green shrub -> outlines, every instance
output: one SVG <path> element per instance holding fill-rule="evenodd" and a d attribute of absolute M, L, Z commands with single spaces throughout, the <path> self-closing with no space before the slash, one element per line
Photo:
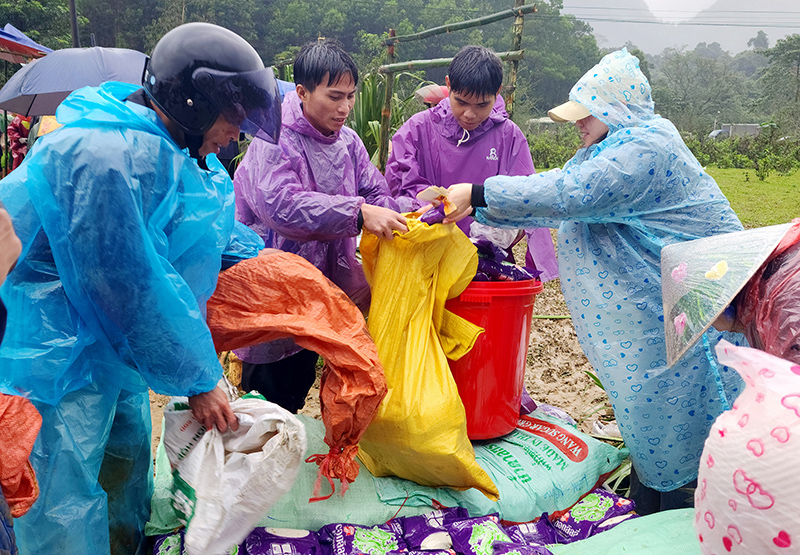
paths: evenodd
<path fill-rule="evenodd" d="M 762 132 L 757 136 L 740 137 L 720 139 L 700 139 L 696 135 L 688 133 L 682 134 L 685 143 L 703 166 L 711 165 L 725 169 L 731 168 L 755 170 L 756 174 L 762 181 L 773 171 L 783 174 L 790 173 L 800 168 L 800 141 L 787 137 L 781 137 L 779 127 L 771 122 L 762 125 Z"/>
<path fill-rule="evenodd" d="M 540 168 L 551 168 L 563 166 L 575 153 L 581 146 L 581 140 L 573 125 L 561 125 L 541 132 L 528 137 L 531 154 L 535 167 Z"/>

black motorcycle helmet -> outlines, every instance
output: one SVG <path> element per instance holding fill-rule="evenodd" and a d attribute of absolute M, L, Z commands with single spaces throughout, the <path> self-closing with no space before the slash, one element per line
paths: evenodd
<path fill-rule="evenodd" d="M 202 136 L 216 121 L 221 113 L 229 122 L 240 127 L 241 131 L 274 143 L 278 141 L 281 123 L 279 90 L 272 68 L 265 68 L 258 54 L 249 43 L 232 31 L 216 25 L 198 22 L 185 24 L 171 30 L 158 41 L 146 65 L 143 77 L 143 86 L 150 100 L 185 133 L 190 151 L 202 144 Z"/>

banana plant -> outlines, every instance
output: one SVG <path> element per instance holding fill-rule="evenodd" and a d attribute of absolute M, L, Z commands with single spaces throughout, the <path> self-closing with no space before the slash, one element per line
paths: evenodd
<path fill-rule="evenodd" d="M 380 124 L 385 94 L 385 86 L 387 75 L 375 72 L 371 72 L 364 77 L 356 94 L 355 104 L 347 123 L 361 138 L 373 162 L 376 166 L 380 143 Z M 412 79 L 414 84 L 412 92 L 407 97 L 401 98 L 396 92 L 392 98 L 392 112 L 390 124 L 390 133 L 394 133 L 406 120 L 413 105 L 413 93 L 416 89 L 429 83 L 413 73 L 404 72 L 395 77 L 397 83 L 402 76 Z"/>

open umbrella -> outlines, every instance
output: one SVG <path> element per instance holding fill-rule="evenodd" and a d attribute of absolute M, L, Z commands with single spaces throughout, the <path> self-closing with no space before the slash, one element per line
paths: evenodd
<path fill-rule="evenodd" d="M 92 47 L 90 48 L 73 48 L 54 51 L 22 68 L 0 90 L 0 108 L 28 116 L 54 115 L 57 107 L 72 91 L 87 86 L 97 86 L 106 81 L 119 81 L 140 85 L 147 56 L 137 51 L 126 49 Z"/>
<path fill-rule="evenodd" d="M 667 357 L 670 367 L 691 347 L 724 311 L 778 245 L 792 224 L 772 226 L 719 235 L 665 246 L 661 252 L 662 290 Z"/>
<path fill-rule="evenodd" d="M 15 63 L 25 63 L 34 58 L 38 58 L 53 50 L 35 42 L 10 24 L 6 24 L 0 31 L 0 58 Z"/>

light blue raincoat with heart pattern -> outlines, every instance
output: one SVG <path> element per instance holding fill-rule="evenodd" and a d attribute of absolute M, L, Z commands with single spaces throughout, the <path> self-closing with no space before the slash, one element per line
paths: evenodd
<path fill-rule="evenodd" d="M 685 145 L 673 124 L 655 114 L 649 84 L 634 56 L 623 50 L 608 54 L 571 89 L 570 99 L 581 104 L 610 128 L 605 140 L 581 150 L 561 169 L 524 177 L 494 177 L 485 181 L 486 208 L 477 209 L 477 221 L 501 227 L 558 227 L 560 283 L 582 346 L 608 394 L 640 480 L 647 486 L 663 492 L 673 490 L 696 478 L 699 458 L 711 424 L 732 402 L 742 386 L 737 374 L 717 364 L 711 347 L 721 335 L 712 330 L 674 366 L 667 367 L 661 294 L 660 251 L 664 245 L 743 229 L 724 195 Z"/>

